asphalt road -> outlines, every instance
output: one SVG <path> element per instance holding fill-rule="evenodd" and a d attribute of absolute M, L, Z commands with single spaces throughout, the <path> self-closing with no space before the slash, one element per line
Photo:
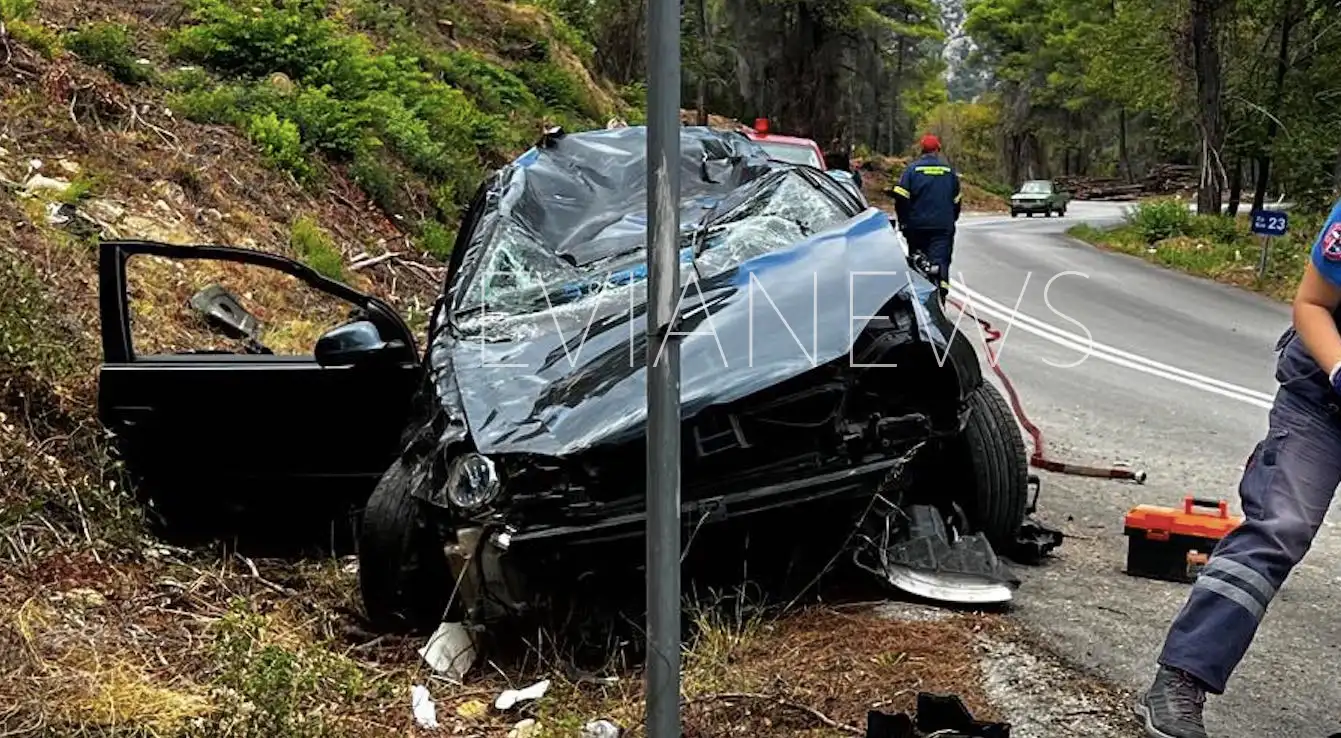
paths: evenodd
<path fill-rule="evenodd" d="M 957 241 L 952 274 L 979 314 L 1009 334 L 999 343 L 1001 366 L 1014 382 L 1028 416 L 1042 429 L 1051 455 L 1066 461 L 1107 464 L 1121 462 L 1149 472 L 1146 485 L 1044 474 L 1039 516 L 1073 535 L 1058 552 L 1058 560 L 1042 567 L 1020 569 L 1025 582 L 1017 598 L 1017 616 L 1043 635 L 1059 654 L 1132 692 L 1147 687 L 1165 631 L 1190 587 L 1125 576 L 1126 541 L 1121 532 L 1125 511 L 1140 503 L 1177 505 L 1185 494 L 1227 499 L 1238 514 L 1237 482 L 1247 456 L 1266 429 L 1266 409 L 1273 391 L 1274 342 L 1289 322 L 1289 307 L 1248 293 L 1160 269 L 1137 259 L 1100 251 L 1064 235 L 1066 228 L 1082 220 L 1098 225 L 1120 218 L 1120 205 L 1073 202 L 1066 218 L 965 217 Z M 1207 703 L 1207 722 L 1213 736 L 1326 736 L 1341 729 L 1341 683 L 1333 671 L 1341 660 L 1341 573 L 1337 565 L 1341 551 L 1335 506 L 1312 551 L 1283 587 L 1226 694 Z M 966 320 L 960 328 L 976 333 L 978 329 Z"/>

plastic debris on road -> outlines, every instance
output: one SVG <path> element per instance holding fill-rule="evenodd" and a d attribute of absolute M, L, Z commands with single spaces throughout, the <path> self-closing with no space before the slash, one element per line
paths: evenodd
<path fill-rule="evenodd" d="M 419 685 L 414 685 L 411 689 L 411 699 L 413 712 L 416 723 L 421 727 L 429 729 L 437 729 L 439 725 L 436 715 L 436 707 L 426 687 Z"/>
<path fill-rule="evenodd" d="M 962 604 L 995 604 L 1009 602 L 1020 582 L 998 557 L 983 534 L 961 535 L 936 507 L 920 505 L 900 509 L 878 497 L 874 515 L 863 522 L 860 544 L 854 555 L 855 563 L 897 589 L 926 599 Z"/>
<path fill-rule="evenodd" d="M 419 653 L 426 663 L 437 672 L 457 681 L 461 680 L 473 665 L 476 657 L 476 653 L 472 636 L 463 624 L 458 622 L 450 623 L 443 622 L 439 626 Z"/>
<path fill-rule="evenodd" d="M 495 708 L 501 711 L 509 710 L 518 703 L 538 699 L 544 696 L 550 685 L 550 680 L 543 680 L 521 690 L 506 690 L 495 700 Z"/>

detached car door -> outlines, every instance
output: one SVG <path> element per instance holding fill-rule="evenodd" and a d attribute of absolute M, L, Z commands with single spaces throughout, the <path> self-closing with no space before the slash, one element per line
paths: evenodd
<path fill-rule="evenodd" d="M 103 354 L 98 391 L 99 414 L 142 497 L 158 512 L 158 523 L 244 510 L 252 520 L 294 511 L 312 515 L 331 506 L 361 505 L 396 455 L 420 369 L 413 333 L 387 303 L 317 273 L 299 262 L 253 250 L 211 246 L 187 246 L 138 241 L 111 241 L 100 244 L 100 307 Z M 250 314 L 241 295 L 264 291 L 257 281 L 265 282 L 277 300 L 297 302 L 297 292 L 330 301 L 333 327 L 315 327 L 313 321 L 294 321 L 279 327 L 291 351 L 270 353 L 263 345 L 265 318 Z M 150 310 L 133 314 L 128 276 L 138 265 L 152 270 L 151 288 L 135 283 L 137 298 L 159 297 Z M 209 349 L 165 347 L 188 333 L 196 338 L 228 332 L 231 345 Z M 186 280 L 187 266 L 204 273 L 205 279 Z M 166 320 L 161 313 L 175 308 L 184 318 Z"/>

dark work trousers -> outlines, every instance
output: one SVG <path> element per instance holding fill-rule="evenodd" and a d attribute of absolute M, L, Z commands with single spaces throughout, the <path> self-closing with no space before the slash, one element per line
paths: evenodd
<path fill-rule="evenodd" d="M 950 280 L 950 267 L 953 249 L 954 230 L 918 230 L 910 229 L 903 232 L 904 236 L 909 248 L 910 253 L 920 253 L 925 254 L 929 261 L 940 270 L 940 286 L 943 290 L 947 288 Z"/>
<path fill-rule="evenodd" d="M 1248 459 L 1239 489 L 1245 520 L 1216 546 L 1169 631 L 1159 662 L 1182 670 L 1201 680 L 1212 694 L 1223 694 L 1227 680 L 1245 654 L 1268 607 L 1289 573 L 1309 550 L 1341 480 L 1341 399 L 1332 391 L 1327 378 L 1292 329 L 1280 338 L 1276 377 L 1281 385 L 1269 414 L 1269 430 Z"/>

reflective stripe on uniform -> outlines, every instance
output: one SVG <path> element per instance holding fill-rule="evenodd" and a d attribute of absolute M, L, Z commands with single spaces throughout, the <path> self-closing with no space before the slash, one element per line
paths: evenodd
<path fill-rule="evenodd" d="M 1276 590 L 1265 577 L 1243 564 L 1223 557 L 1212 557 L 1202 571 L 1194 586 L 1221 596 L 1237 604 L 1249 613 L 1258 622 L 1264 617 L 1266 607 L 1276 594 Z"/>
<path fill-rule="evenodd" d="M 894 186 L 893 190 L 895 194 L 905 197 L 905 198 L 910 197 L 909 191 L 901 186 Z"/>
<path fill-rule="evenodd" d="M 921 166 L 917 166 L 914 171 L 932 175 L 943 175 L 951 173 L 951 167 L 940 165 L 923 165 Z"/>

